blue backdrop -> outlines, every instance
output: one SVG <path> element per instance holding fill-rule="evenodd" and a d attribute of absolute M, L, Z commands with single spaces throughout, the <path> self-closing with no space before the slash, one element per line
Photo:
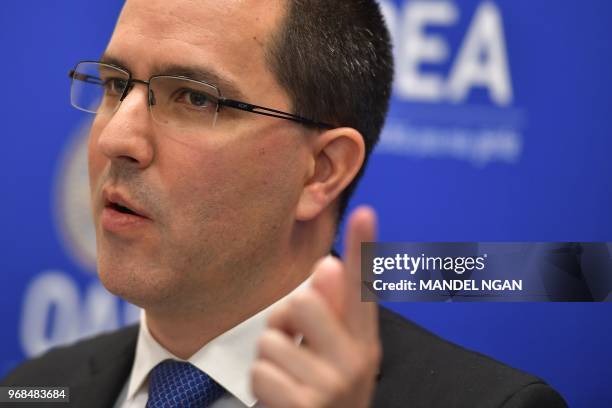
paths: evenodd
<path fill-rule="evenodd" d="M 379 212 L 381 241 L 612 241 L 612 123 L 609 118 L 612 104 L 612 27 L 609 21 L 612 5 L 609 1 L 488 1 L 480 0 L 396 1 L 381 1 L 396 43 L 397 74 L 391 113 L 380 144 L 353 202 L 372 204 Z M 24 359 L 57 344 L 134 320 L 139 311 L 109 295 L 97 282 L 93 265 L 93 232 L 89 222 L 86 162 L 83 149 L 89 118 L 68 106 L 68 70 L 80 59 L 96 59 L 104 49 L 121 6 L 120 0 L 104 1 L 36 1 L 4 2 L 0 16 L 0 32 L 4 55 L 0 70 L 4 95 L 0 100 L 3 151 L 0 167 L 4 197 L 0 204 L 2 221 L 0 233 L 0 303 L 5 319 L 0 340 L 0 376 Z M 612 306 L 608 304 L 394 304 L 390 306 L 444 337 L 546 378 L 575 407 L 612 406 Z"/>

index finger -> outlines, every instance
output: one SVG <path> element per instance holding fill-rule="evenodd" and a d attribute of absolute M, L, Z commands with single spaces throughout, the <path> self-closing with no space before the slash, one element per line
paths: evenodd
<path fill-rule="evenodd" d="M 349 218 L 345 234 L 345 286 L 344 307 L 346 323 L 352 334 L 369 337 L 377 336 L 377 307 L 375 302 L 361 302 L 361 293 L 362 280 L 361 275 L 361 242 L 372 242 L 376 240 L 376 215 L 373 209 L 364 205 L 355 209 Z"/>

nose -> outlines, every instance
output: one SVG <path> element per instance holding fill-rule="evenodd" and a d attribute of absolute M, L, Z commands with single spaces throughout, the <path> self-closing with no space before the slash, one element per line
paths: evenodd
<path fill-rule="evenodd" d="M 137 86 L 131 90 L 111 116 L 98 118 L 96 120 L 107 120 L 101 128 L 97 141 L 97 147 L 100 152 L 113 162 L 120 164 L 130 164 L 144 170 L 154 161 L 154 146 L 152 138 L 151 118 L 148 109 L 148 94 L 147 87 Z"/>

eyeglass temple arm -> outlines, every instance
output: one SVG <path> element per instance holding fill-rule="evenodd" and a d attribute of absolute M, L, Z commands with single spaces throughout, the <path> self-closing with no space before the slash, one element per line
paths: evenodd
<path fill-rule="evenodd" d="M 90 75 L 79 73 L 74 70 L 70 70 L 68 74 L 70 78 L 78 80 L 89 83 L 96 84 L 98 85 L 103 84 L 103 81 L 99 78 Z"/>
<path fill-rule="evenodd" d="M 220 98 L 218 101 L 219 106 L 224 106 L 257 114 L 290 120 L 296 122 L 306 125 L 330 129 L 336 127 L 331 125 L 302 117 L 285 112 L 252 104 L 225 98 Z"/>
<path fill-rule="evenodd" d="M 224 106 L 257 114 L 284 119 L 304 124 L 305 125 L 329 129 L 334 128 L 334 126 L 285 112 L 273 109 L 225 98 L 220 98 L 218 101 L 219 106 Z M 69 77 L 78 80 L 98 85 L 103 84 L 104 81 L 97 77 L 85 74 L 79 73 L 74 70 L 70 70 Z"/>

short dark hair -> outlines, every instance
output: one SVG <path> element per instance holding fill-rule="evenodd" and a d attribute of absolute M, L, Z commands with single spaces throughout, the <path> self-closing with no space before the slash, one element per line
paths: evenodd
<path fill-rule="evenodd" d="M 390 36 L 378 3 L 374 0 L 287 0 L 287 13 L 279 31 L 275 34 L 267 51 L 268 64 L 291 98 L 295 114 L 339 126 L 353 127 L 363 135 L 366 149 L 365 161 L 356 177 L 341 195 L 338 210 L 338 222 L 343 216 L 350 198 L 363 174 L 369 156 L 378 140 L 387 114 L 393 79 L 393 56 Z"/>

